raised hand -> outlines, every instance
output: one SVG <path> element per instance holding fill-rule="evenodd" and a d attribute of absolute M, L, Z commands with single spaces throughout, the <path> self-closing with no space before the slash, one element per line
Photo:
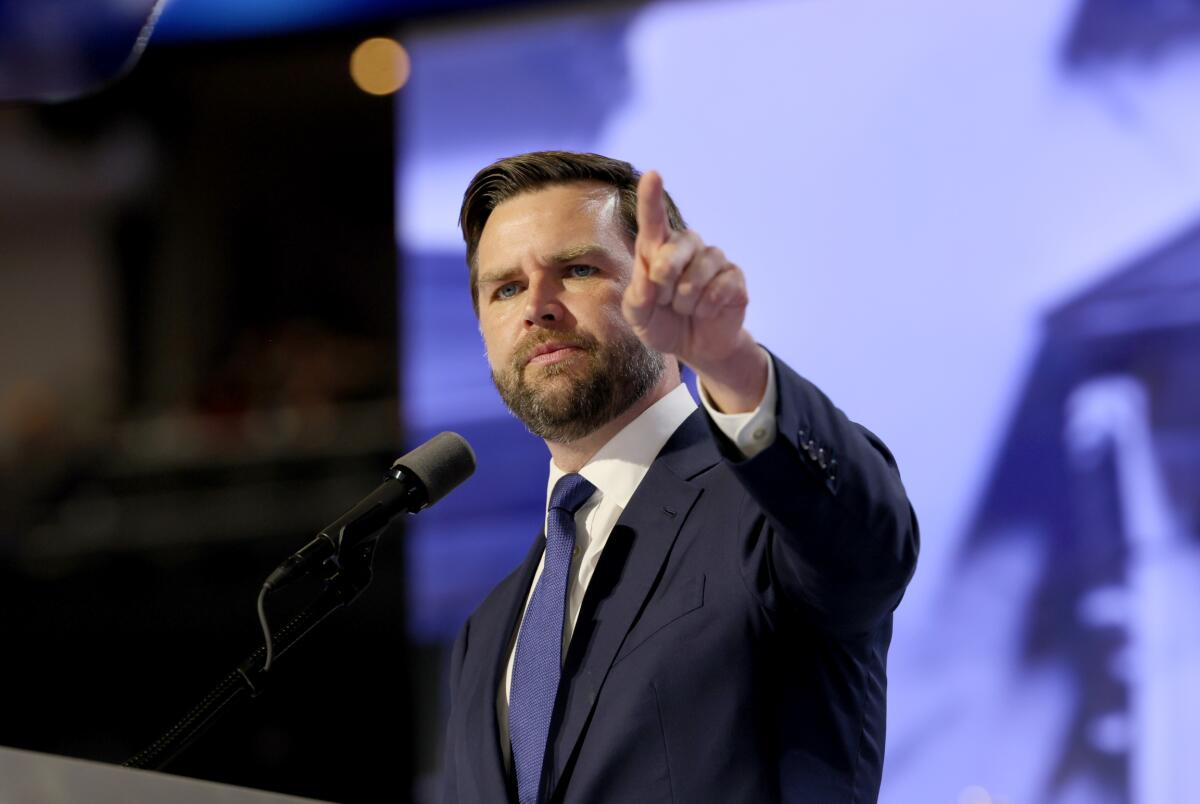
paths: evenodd
<path fill-rule="evenodd" d="M 623 314 L 641 340 L 652 349 L 677 356 L 696 371 L 713 401 L 726 413 L 753 409 L 761 398 L 766 381 L 766 356 L 743 327 L 748 297 L 743 271 L 727 259 L 721 249 L 707 245 L 692 230 L 674 231 L 669 228 L 661 174 L 651 170 L 643 175 L 638 186 L 638 235 L 635 246 L 633 276 L 623 296 Z"/>

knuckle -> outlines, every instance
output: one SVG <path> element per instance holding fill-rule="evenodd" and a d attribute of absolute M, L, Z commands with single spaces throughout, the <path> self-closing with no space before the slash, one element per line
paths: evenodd
<path fill-rule="evenodd" d="M 669 272 L 669 255 L 660 250 L 650 261 L 649 266 L 649 274 L 652 279 L 661 279 Z"/>

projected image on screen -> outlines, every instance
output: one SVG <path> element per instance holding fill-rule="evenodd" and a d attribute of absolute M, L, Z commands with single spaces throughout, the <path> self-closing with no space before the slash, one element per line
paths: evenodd
<path fill-rule="evenodd" d="M 659 170 L 690 223 L 746 270 L 752 300 L 747 326 L 756 337 L 829 393 L 852 419 L 868 422 L 896 453 L 922 526 L 922 564 L 897 617 L 889 671 L 888 751 L 881 802 L 1164 803 L 1192 800 L 1200 789 L 1189 726 L 1200 716 L 1200 552 L 1200 228 L 1200 123 L 1191 89 L 1200 78 L 1196 37 L 1172 35 L 1152 67 L 1131 59 L 1103 21 L 1120 3 L 962 4 L 931 0 L 902 10 L 841 4 L 761 2 L 676 2 L 413 32 L 407 40 L 414 71 L 398 105 L 397 230 L 401 248 L 405 409 L 413 443 L 446 428 L 463 432 L 478 452 L 479 470 L 455 505 L 432 510 L 411 525 L 412 631 L 418 642 L 445 645 L 484 595 L 519 563 L 541 528 L 548 454 L 504 409 L 492 387 L 471 304 L 456 217 L 463 190 L 476 170 L 500 157 L 536 149 L 596 151 Z"/>

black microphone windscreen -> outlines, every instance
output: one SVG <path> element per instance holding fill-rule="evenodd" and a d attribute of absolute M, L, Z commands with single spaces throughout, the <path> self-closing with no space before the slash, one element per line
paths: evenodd
<path fill-rule="evenodd" d="M 453 432 L 442 432 L 397 460 L 394 465 L 408 471 L 422 483 L 428 495 L 428 505 L 432 505 L 471 476 L 476 469 L 476 460 L 472 448 L 462 436 Z"/>

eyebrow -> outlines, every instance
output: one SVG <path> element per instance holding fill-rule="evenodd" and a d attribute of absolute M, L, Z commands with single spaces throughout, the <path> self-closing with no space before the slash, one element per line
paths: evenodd
<path fill-rule="evenodd" d="M 572 262 L 584 257 L 595 256 L 611 259 L 611 255 L 608 249 L 598 244 L 583 244 L 572 246 L 542 259 L 550 264 L 563 264 Z M 501 282 L 506 282 L 521 276 L 523 272 L 519 267 L 481 273 L 476 280 L 479 285 L 483 285 Z"/>
<path fill-rule="evenodd" d="M 582 244 L 577 246 L 573 246 L 563 250 L 546 258 L 547 262 L 556 263 L 565 263 L 574 261 L 587 256 L 599 256 L 607 258 L 610 257 L 609 250 L 598 244 Z"/>
<path fill-rule="evenodd" d="M 476 280 L 478 285 L 483 285 L 501 282 L 506 282 L 516 278 L 522 274 L 520 268 L 514 268 L 498 271 L 494 271 L 479 275 Z"/>

